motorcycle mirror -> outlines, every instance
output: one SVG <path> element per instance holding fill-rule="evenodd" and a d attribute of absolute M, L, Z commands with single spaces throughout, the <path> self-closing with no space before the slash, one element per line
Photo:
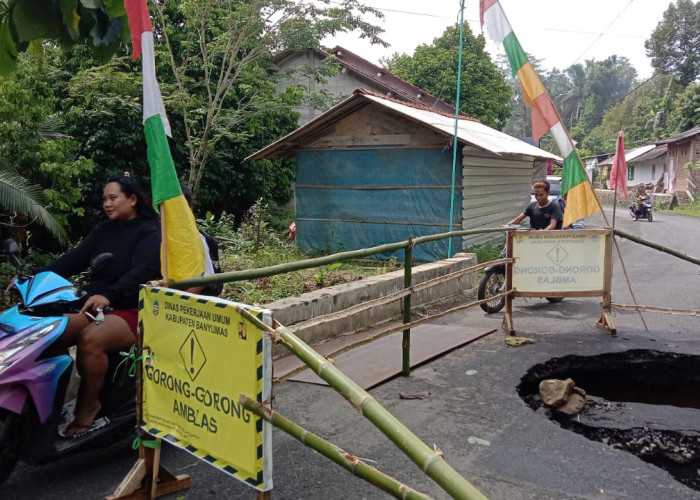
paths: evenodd
<path fill-rule="evenodd" d="M 8 238 L 3 241 L 3 252 L 9 256 L 13 260 L 18 267 L 21 263 L 19 256 L 20 256 L 20 249 L 17 243 L 12 239 Z"/>
<path fill-rule="evenodd" d="M 113 254 L 109 253 L 101 253 L 96 256 L 90 260 L 89 267 L 92 274 L 95 275 L 99 274 L 104 268 L 112 262 L 114 258 Z"/>

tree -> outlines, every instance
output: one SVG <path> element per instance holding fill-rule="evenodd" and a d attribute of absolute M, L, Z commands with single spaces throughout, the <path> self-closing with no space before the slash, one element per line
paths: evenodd
<path fill-rule="evenodd" d="M 586 98 L 585 104 L 576 128 L 577 140 L 581 140 L 585 135 L 602 122 L 605 111 L 625 97 L 636 77 L 637 73 L 626 58 L 613 55 L 602 61 L 587 61 Z"/>
<path fill-rule="evenodd" d="M 66 244 L 68 240 L 66 232 L 56 219 L 45 207 L 46 200 L 43 195 L 41 186 L 31 184 L 23 177 L 17 174 L 14 167 L 0 158 L 0 206 L 2 210 L 0 218 L 4 227 L 17 228 L 25 227 L 35 222 L 47 229 L 62 244 Z M 26 214 L 26 220 L 17 214 Z"/>
<path fill-rule="evenodd" d="M 675 5 L 671 3 L 664 13 L 663 18 L 644 45 L 648 56 L 651 60 L 652 67 L 657 71 L 678 76 L 680 85 L 686 86 L 696 80 L 700 73 L 700 2 L 694 2 L 690 0 L 677 0 Z"/>
<path fill-rule="evenodd" d="M 495 128 L 502 129 L 510 113 L 508 105 L 512 91 L 505 79 L 491 60 L 485 49 L 485 42 L 482 35 L 475 37 L 465 23 L 464 30 L 460 95 L 460 110 Z M 423 44 L 417 47 L 413 56 L 403 55 L 395 55 L 389 60 L 384 62 L 387 70 L 447 102 L 454 105 L 458 78 L 459 48 L 460 26 L 456 25 L 446 29 L 440 37 L 434 39 L 432 45 Z"/>
<path fill-rule="evenodd" d="M 276 97 L 274 68 L 270 62 L 271 55 L 278 50 L 317 48 L 321 38 L 338 32 L 358 30 L 359 36 L 381 44 L 381 29 L 364 21 L 362 15 L 373 14 L 381 18 L 381 13 L 354 0 L 307 2 L 284 0 L 245 0 L 234 2 L 219 0 L 167 0 L 148 4 L 153 9 L 157 70 L 173 132 L 171 147 L 177 168 L 193 189 L 197 207 L 219 211 L 232 209 L 240 214 L 261 195 L 278 202 L 290 199 L 289 183 L 293 176 L 293 168 L 288 161 L 276 166 L 243 161 L 245 157 L 297 127 L 293 106 L 300 97 L 295 90 Z M 28 49 L 58 45 L 71 48 L 89 47 L 99 62 L 121 49 L 123 55 L 130 50 L 128 25 L 122 0 L 77 1 L 43 0 L 38 6 L 33 0 L 0 0 L 0 71 L 6 73 L 16 66 L 17 54 Z M 120 121 L 116 113 L 109 114 L 109 106 L 116 105 L 131 115 L 131 105 L 139 105 L 131 90 L 141 72 L 125 64 L 120 70 L 113 66 L 81 74 L 62 91 L 66 97 L 65 123 L 80 140 L 90 135 L 89 149 L 98 170 L 132 161 L 143 163 L 145 156 L 131 136 L 131 126 Z M 87 72 L 86 66 L 75 58 L 68 57 L 63 62 L 68 71 Z M 89 102 L 80 102 L 80 89 L 86 90 L 91 97 Z M 116 89 L 101 74 L 110 70 Z M 80 108 L 89 112 L 83 123 L 78 119 Z M 112 145 L 104 140 L 114 133 L 119 140 Z M 98 119 L 100 112 L 106 113 L 104 127 Z M 140 119 L 134 119 L 133 126 L 140 126 Z M 34 17 L 28 15 L 32 8 L 37 12 Z M 130 71 L 137 77 L 120 74 Z M 120 87 L 125 95 L 118 97 Z"/>
<path fill-rule="evenodd" d="M 106 62 L 119 48 L 128 35 L 128 30 L 123 0 L 82 1 L 50 0 L 0 0 L 0 76 L 7 76 L 16 69 L 19 54 L 28 50 L 38 53 L 42 51 L 44 40 L 51 40 L 66 50 L 78 44 L 87 44 L 102 62 Z"/>
<path fill-rule="evenodd" d="M 322 3 L 293 2 L 286 0 L 250 0 L 239 2 L 215 0 L 167 0 L 154 5 L 160 26 L 156 29 L 167 47 L 168 59 L 177 91 L 176 98 L 183 126 L 189 171 L 187 178 L 195 199 L 206 170 L 218 144 L 226 138 L 235 141 L 240 136 L 242 125 L 255 118 L 290 112 L 287 100 L 274 98 L 274 68 L 269 62 L 272 54 L 279 49 L 301 50 L 318 47 L 321 38 L 337 32 L 359 30 L 361 37 L 380 43 L 379 35 L 382 30 L 363 21 L 359 15 L 367 13 L 381 14 L 376 10 L 363 6 L 356 0 L 343 0 L 328 8 Z"/>
<path fill-rule="evenodd" d="M 691 129 L 700 125 L 700 84 L 693 83 L 689 85 L 678 95 L 676 105 L 670 114 L 669 119 L 669 133 L 680 133 Z"/>
<path fill-rule="evenodd" d="M 10 77 L 0 80 L 0 154 L 3 161 L 4 183 L 9 190 L 0 203 L 5 211 L 17 211 L 44 226 L 62 243 L 68 242 L 64 227 L 71 215 L 83 216 L 84 212 L 80 206 L 82 196 L 77 177 L 92 170 L 92 162 L 79 154 L 77 142 L 62 130 L 63 124 L 55 109 L 60 101 L 57 95 L 61 72 L 54 66 L 52 57 L 38 58 L 25 53 L 18 57 L 18 69 Z M 27 200 L 21 201 L 22 193 L 27 193 Z"/>
<path fill-rule="evenodd" d="M 586 86 L 588 63 L 585 68 L 582 64 L 575 64 L 566 69 L 565 74 L 567 77 L 568 85 L 563 88 L 561 92 L 553 92 L 552 98 L 555 99 L 555 103 L 567 127 L 571 127 L 575 125 L 579 119 L 586 101 Z"/>
<path fill-rule="evenodd" d="M 584 138 L 581 148 L 588 156 L 613 151 L 615 147 L 617 135 L 620 130 L 625 130 L 625 144 L 629 147 L 640 146 L 660 139 L 665 133 L 666 116 L 673 107 L 676 95 L 676 84 L 677 78 L 657 73 L 654 77 L 640 84 L 630 91 L 622 101 L 606 110 L 601 125 L 597 126 Z"/>

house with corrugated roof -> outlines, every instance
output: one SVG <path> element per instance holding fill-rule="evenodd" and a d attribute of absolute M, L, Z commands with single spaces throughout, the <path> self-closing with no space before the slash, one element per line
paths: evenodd
<path fill-rule="evenodd" d="M 668 186 L 668 191 L 674 193 L 679 204 L 686 204 L 694 200 L 700 187 L 700 170 L 694 167 L 700 163 L 700 126 L 657 142 L 656 145 L 667 145 L 667 173 L 663 183 Z"/>
<path fill-rule="evenodd" d="M 313 49 L 303 52 L 288 50 L 280 52 L 271 60 L 281 72 L 286 72 L 290 75 L 279 83 L 280 92 L 291 83 L 301 85 L 309 91 L 319 90 L 321 87 L 337 101 L 349 97 L 356 88 L 365 88 L 387 97 L 414 104 L 425 106 L 438 112 L 455 115 L 455 107 L 449 104 L 350 51 L 337 45 L 334 49 Z M 294 71 L 295 69 L 304 68 L 319 69 L 329 62 L 329 59 L 340 66 L 340 72 L 327 78 L 323 85 L 317 83 L 315 75 L 310 71 Z M 299 124 L 303 125 L 321 114 L 324 110 L 315 109 L 312 105 L 307 104 L 296 109 L 300 112 Z"/>
<path fill-rule="evenodd" d="M 296 161 L 295 205 L 297 243 L 305 250 L 352 250 L 455 230 L 498 227 L 520 213 L 530 200 L 534 172 L 544 179 L 548 161 L 562 161 L 559 157 L 485 125 L 473 118 L 462 115 L 457 124 L 457 149 L 454 153 L 455 117 L 420 104 L 403 102 L 365 89 L 357 89 L 353 95 L 298 129 L 251 155 L 248 159 L 294 157 Z M 417 246 L 413 254 L 417 261 L 431 261 L 448 256 L 448 241 L 443 240 Z M 468 246 L 488 241 L 494 234 L 469 236 L 452 242 L 452 254 Z M 403 251 L 394 256 L 403 261 Z"/>
<path fill-rule="evenodd" d="M 627 185 L 631 187 L 641 184 L 657 184 L 667 178 L 666 171 L 666 157 L 667 149 L 666 145 L 650 144 L 630 149 L 625 151 L 625 156 L 627 167 Z M 607 179 L 610 178 L 609 172 L 614 160 L 614 155 L 612 155 L 597 164 L 605 169 Z M 663 189 L 668 190 L 668 188 L 665 184 Z"/>

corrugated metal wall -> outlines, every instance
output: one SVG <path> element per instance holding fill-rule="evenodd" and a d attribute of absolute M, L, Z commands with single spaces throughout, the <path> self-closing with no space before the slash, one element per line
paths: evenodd
<path fill-rule="evenodd" d="M 492 228 L 507 222 L 522 212 L 530 200 L 533 177 L 533 159 L 526 157 L 511 158 L 491 156 L 472 148 L 463 148 L 463 190 L 462 229 Z M 502 238 L 502 236 L 491 234 L 463 237 L 463 248 Z"/>
<path fill-rule="evenodd" d="M 363 150 L 355 151 L 301 151 L 297 153 L 296 204 L 297 241 L 302 249 L 322 251 L 326 253 L 363 248 L 405 240 L 412 237 L 449 232 L 450 192 L 452 165 L 452 150 L 414 148 L 410 149 Z M 431 261 L 446 257 L 447 251 L 447 239 L 420 245 L 414 248 L 413 255 L 417 261 Z M 455 193 L 453 228 L 459 229 L 461 224 L 462 193 L 458 188 Z M 451 253 L 459 251 L 460 239 L 454 238 Z M 402 261 L 405 255 L 401 251 L 392 254 Z M 456 183 L 461 180 L 459 165 L 456 174 Z M 381 255 L 386 259 L 393 255 Z"/>

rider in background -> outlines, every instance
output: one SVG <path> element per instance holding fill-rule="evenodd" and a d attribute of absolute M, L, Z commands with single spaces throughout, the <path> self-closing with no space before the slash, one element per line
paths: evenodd
<path fill-rule="evenodd" d="M 560 205 L 553 200 L 549 200 L 550 184 L 546 181 L 539 181 L 534 184 L 534 191 L 535 201 L 530 203 L 526 208 L 525 211 L 510 221 L 508 225 L 519 224 L 525 217 L 529 217 L 530 221 L 530 225 L 531 229 L 546 230 L 562 229 L 563 215 Z"/>
<path fill-rule="evenodd" d="M 104 418 L 96 422 L 101 409 L 99 397 L 108 368 L 108 353 L 128 348 L 136 342 L 139 285 L 160 278 L 160 230 L 157 216 L 147 196 L 134 177 L 126 173 L 110 177 L 103 190 L 103 207 L 108 219 L 95 227 L 79 245 L 44 268 L 65 277 L 73 276 L 87 269 L 92 258 L 106 252 L 114 255 L 113 261 L 86 286 L 87 299 L 78 314 L 68 314 L 69 321 L 65 331 L 58 342 L 60 348 L 77 345 L 77 367 L 81 378 L 74 418 L 64 431 L 64 437 L 78 437 L 104 425 Z"/>

